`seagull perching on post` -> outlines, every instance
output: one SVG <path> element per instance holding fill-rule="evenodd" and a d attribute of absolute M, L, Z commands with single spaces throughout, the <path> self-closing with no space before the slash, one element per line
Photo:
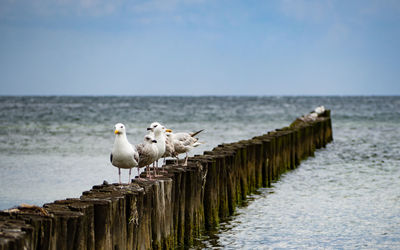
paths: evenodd
<path fill-rule="evenodd" d="M 158 167 L 158 160 L 163 157 L 164 154 L 166 150 L 166 138 L 165 131 L 166 133 L 166 128 L 159 123 L 157 122 L 153 122 L 147 130 L 151 131 L 150 134 L 153 134 L 155 139 L 158 142 L 156 143 L 158 150 L 158 155 L 156 161 L 155 160 L 156 165 L 154 169 L 156 170 Z"/>
<path fill-rule="evenodd" d="M 127 138 L 125 125 L 121 123 L 116 123 L 114 133 L 116 135 L 113 148 L 110 156 L 110 160 L 113 166 L 118 167 L 119 178 L 119 182 L 121 185 L 121 168 L 129 169 L 129 184 L 131 181 L 131 168 L 138 166 L 139 160 L 139 155 L 135 147 L 130 144 Z"/>
<path fill-rule="evenodd" d="M 157 142 L 152 134 L 149 134 L 144 137 L 144 141 L 136 146 L 136 148 L 139 154 L 139 163 L 138 168 L 142 167 L 146 167 L 146 177 L 150 177 L 151 179 L 151 176 L 149 176 L 149 171 L 148 166 L 154 162 L 157 159 L 158 155 L 158 150 L 157 145 L 156 147 Z M 138 176 L 140 180 L 139 170 L 138 171 Z"/>
<path fill-rule="evenodd" d="M 187 166 L 188 156 L 188 152 L 201 144 L 198 140 L 198 138 L 195 138 L 196 135 L 203 131 L 203 129 L 196 132 L 191 133 L 183 132 L 178 133 L 174 133 L 173 134 L 171 130 L 168 130 L 168 136 L 171 141 L 173 144 L 174 151 L 173 154 L 177 159 L 177 166 L 179 162 L 179 160 L 178 155 L 182 153 L 186 154 L 185 162 L 184 162 L 183 166 Z"/>

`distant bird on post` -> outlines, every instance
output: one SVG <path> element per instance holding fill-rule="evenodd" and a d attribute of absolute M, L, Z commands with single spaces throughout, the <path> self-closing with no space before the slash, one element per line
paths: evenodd
<path fill-rule="evenodd" d="M 315 108 L 314 112 L 318 114 L 319 115 L 323 114 L 325 111 L 325 107 L 324 106 L 320 106 L 316 108 Z"/>

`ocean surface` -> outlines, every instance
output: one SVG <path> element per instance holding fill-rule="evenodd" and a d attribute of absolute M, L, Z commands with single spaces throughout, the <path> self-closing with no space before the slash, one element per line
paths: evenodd
<path fill-rule="evenodd" d="M 290 248 L 353 249 L 400 249 L 400 97 L 338 97 L 0 97 L 0 209 L 6 209 L 22 203 L 41 205 L 54 200 L 80 196 L 82 192 L 106 180 L 110 182 L 118 182 L 118 170 L 109 163 L 109 155 L 114 142 L 113 126 L 120 121 L 126 125 L 128 139 L 133 145 L 141 142 L 150 123 L 157 121 L 177 132 L 205 129 L 199 136 L 204 144 L 195 149 L 190 155 L 200 154 L 205 150 L 209 150 L 221 143 L 247 139 L 290 124 L 296 117 L 308 113 L 320 104 L 331 110 L 334 142 L 316 152 L 315 157 L 308 158 L 296 170 L 286 173 L 271 188 L 263 188 L 249 198 L 247 205 L 237 209 L 237 214 L 222 224 L 220 228 L 210 236 L 203 237 L 197 248 L 230 249 L 286 249 Z M 128 170 L 122 172 L 122 182 L 128 182 Z"/>

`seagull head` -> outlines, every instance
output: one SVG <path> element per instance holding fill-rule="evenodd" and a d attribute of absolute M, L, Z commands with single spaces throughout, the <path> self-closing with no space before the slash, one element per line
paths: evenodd
<path fill-rule="evenodd" d="M 160 123 L 156 122 L 154 122 L 150 125 L 151 126 L 147 128 L 147 130 L 151 130 L 153 132 L 157 131 L 161 131 L 165 130 L 165 126 L 164 128 Z"/>
<path fill-rule="evenodd" d="M 168 129 L 166 129 L 165 135 L 167 136 L 165 137 L 171 138 L 172 134 L 172 130 Z"/>
<path fill-rule="evenodd" d="M 125 134 L 126 130 L 125 132 L 125 125 L 121 123 L 117 123 L 116 125 L 115 123 L 115 128 L 114 132 L 116 135 Z"/>
<path fill-rule="evenodd" d="M 145 142 L 150 144 L 153 143 L 157 143 L 157 142 L 152 135 L 146 135 L 144 138 L 144 140 Z"/>

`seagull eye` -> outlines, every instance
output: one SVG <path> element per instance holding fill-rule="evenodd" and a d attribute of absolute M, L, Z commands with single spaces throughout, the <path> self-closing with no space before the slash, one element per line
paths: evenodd
<path fill-rule="evenodd" d="M 154 128 L 158 126 L 159 125 L 154 125 Z"/>
<path fill-rule="evenodd" d="M 120 128 L 123 128 L 123 126 L 120 126 Z"/>

